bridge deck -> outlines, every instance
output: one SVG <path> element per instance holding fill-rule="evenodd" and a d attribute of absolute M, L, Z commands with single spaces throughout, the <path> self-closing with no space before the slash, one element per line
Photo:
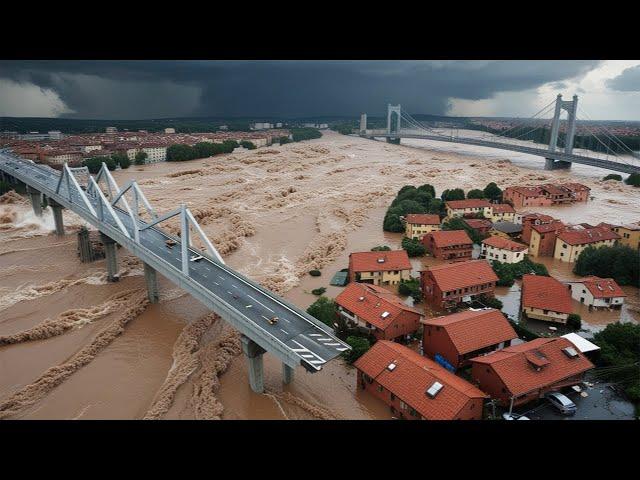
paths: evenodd
<path fill-rule="evenodd" d="M 15 177 L 64 206 L 74 211 L 136 255 L 210 307 L 265 349 L 277 353 L 290 367 L 300 363 L 311 372 L 320 370 L 323 364 L 351 347 L 336 338 L 332 330 L 298 308 L 225 265 L 221 264 L 199 251 L 191 249 L 191 256 L 204 255 L 203 259 L 197 262 L 190 262 L 188 279 L 181 271 L 180 242 L 172 248 L 166 246 L 166 240 L 173 237 L 155 226 L 139 231 L 140 244 L 127 240 L 125 236 L 119 233 L 115 220 L 106 215 L 101 223 L 81 204 L 80 196 L 72 191 L 71 202 L 67 197 L 55 193 L 60 176 L 58 172 L 0 153 L 0 169 Z M 114 208 L 121 221 L 133 237 L 132 219 L 122 209 Z M 275 325 L 269 324 L 268 320 L 275 315 L 280 319 Z M 96 199 L 89 196 L 90 200 L 97 205 Z M 147 224 L 140 220 L 141 227 Z"/>
<path fill-rule="evenodd" d="M 556 151 L 552 152 L 546 149 L 533 147 L 522 145 L 517 145 L 463 137 L 450 137 L 443 135 L 432 135 L 413 130 L 402 129 L 398 132 L 389 134 L 386 130 L 367 130 L 360 136 L 371 136 L 385 138 L 404 138 L 421 139 L 452 143 L 472 145 L 519 152 L 574 163 L 583 164 L 623 173 L 640 173 L 640 164 L 626 163 L 579 155 L 567 154 L 561 151 Z"/>

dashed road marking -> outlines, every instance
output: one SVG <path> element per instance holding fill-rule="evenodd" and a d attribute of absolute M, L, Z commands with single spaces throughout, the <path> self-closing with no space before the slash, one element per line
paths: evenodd
<path fill-rule="evenodd" d="M 250 298 L 271 312 L 274 313 L 274 311 L 265 305 L 261 302 L 256 299 L 252 296 L 250 295 L 246 295 Z"/>

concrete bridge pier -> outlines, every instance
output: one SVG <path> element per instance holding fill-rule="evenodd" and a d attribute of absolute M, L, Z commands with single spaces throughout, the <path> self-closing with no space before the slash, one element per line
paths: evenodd
<path fill-rule="evenodd" d="M 249 370 L 249 380 L 251 388 L 255 393 L 264 393 L 263 355 L 266 351 L 252 340 L 244 335 L 241 338 L 242 348 L 243 352 L 247 358 Z"/>
<path fill-rule="evenodd" d="M 60 236 L 64 236 L 64 231 L 63 216 L 62 211 L 64 207 L 59 204 L 52 199 L 49 199 L 48 202 L 50 207 L 52 208 L 55 226 L 56 235 Z"/>
<path fill-rule="evenodd" d="M 101 232 L 101 236 L 104 247 L 107 267 L 108 281 L 111 282 L 115 282 L 119 280 L 117 257 L 117 242 Z"/>
<path fill-rule="evenodd" d="M 293 368 L 288 365 L 284 363 L 282 365 L 282 371 L 283 383 L 288 385 L 289 384 L 293 381 L 294 375 L 294 368 Z"/>
<path fill-rule="evenodd" d="M 148 295 L 148 298 L 151 303 L 159 303 L 159 291 L 157 279 L 157 274 L 156 270 L 146 263 L 144 263 L 144 272 Z"/>
<path fill-rule="evenodd" d="M 42 217 L 42 193 L 30 187 L 27 187 L 27 192 L 31 200 L 33 210 L 37 217 Z"/>

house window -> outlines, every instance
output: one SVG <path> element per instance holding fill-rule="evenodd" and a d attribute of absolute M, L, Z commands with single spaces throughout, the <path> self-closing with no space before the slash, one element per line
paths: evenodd
<path fill-rule="evenodd" d="M 395 400 L 396 396 L 392 393 L 390 393 L 390 398 L 392 401 Z"/>
<path fill-rule="evenodd" d="M 377 388 L 377 389 L 379 392 L 383 392 L 384 391 L 384 387 L 382 385 L 378 385 Z"/>

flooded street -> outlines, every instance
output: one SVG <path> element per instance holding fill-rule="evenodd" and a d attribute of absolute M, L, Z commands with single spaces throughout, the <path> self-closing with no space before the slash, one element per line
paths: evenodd
<path fill-rule="evenodd" d="M 356 419 L 391 418 L 387 407 L 356 390 L 354 369 L 335 359 L 314 375 L 298 367 L 293 384 L 282 386 L 281 365 L 272 355 L 265 355 L 266 395 L 251 393 L 237 333 L 184 292 L 160 277 L 161 302 L 150 306 L 146 300 L 142 265 L 122 248 L 118 252 L 121 271 L 121 282 L 107 283 L 104 260 L 85 265 L 77 259 L 75 230 L 82 222 L 65 210 L 66 237 L 54 237 L 50 208 L 39 220 L 24 199 L 8 196 L 0 204 L 0 418 L 103 419 L 167 418 L 172 419 Z M 328 296 L 335 297 L 342 289 L 327 285 L 335 272 L 347 267 L 349 252 L 369 250 L 376 245 L 400 246 L 401 235 L 382 232 L 382 221 L 386 208 L 402 185 L 433 184 L 438 195 L 446 188 L 482 188 L 493 180 L 500 186 L 551 181 L 577 181 L 591 187 L 594 199 L 586 204 L 538 209 L 566 222 L 623 223 L 640 220 L 640 191 L 620 182 L 602 182 L 605 171 L 576 164 L 571 171 L 543 171 L 544 159 L 478 147 L 409 140 L 399 146 L 326 132 L 322 139 L 185 162 L 155 164 L 115 171 L 114 176 L 121 185 L 135 178 L 158 213 L 165 213 L 184 201 L 230 266 L 304 308 L 318 298 L 310 293 L 313 288 L 326 287 Z M 638 288 L 626 287 L 627 304 L 620 312 L 581 312 L 584 328 L 595 331 L 616 320 L 640 322 Z M 519 285 L 498 292 L 508 314 L 518 310 Z M 569 265 L 542 258 L 550 273 L 562 280 L 574 278 Z M 430 260 L 413 259 L 414 275 Z M 310 269 L 321 269 L 321 277 L 308 276 Z"/>

